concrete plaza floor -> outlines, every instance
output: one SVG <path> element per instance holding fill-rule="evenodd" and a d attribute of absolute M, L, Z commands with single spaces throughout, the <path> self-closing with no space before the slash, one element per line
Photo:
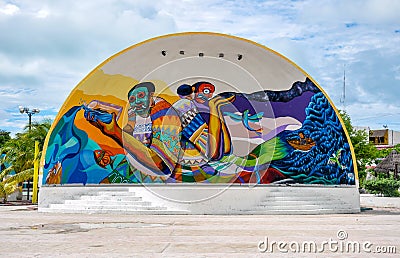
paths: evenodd
<path fill-rule="evenodd" d="M 24 206 L 0 206 L 0 257 L 7 257 L 264 257 L 268 256 L 311 257 L 400 257 L 400 209 L 387 209 L 381 208 L 365 211 L 357 214 L 311 215 L 252 215 L 218 216 L 182 215 L 139 215 L 39 213 L 34 205 Z M 315 243 L 316 250 L 312 250 L 308 243 Z M 360 250 L 356 249 L 352 244 L 357 244 Z M 382 254 L 383 251 L 390 254 Z"/>

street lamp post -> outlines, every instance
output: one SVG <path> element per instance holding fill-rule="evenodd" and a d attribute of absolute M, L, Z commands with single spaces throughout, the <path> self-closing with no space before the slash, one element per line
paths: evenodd
<path fill-rule="evenodd" d="M 29 131 L 31 130 L 32 116 L 32 115 L 40 112 L 40 110 L 36 108 L 33 108 L 31 111 L 29 108 L 21 106 L 19 106 L 19 110 L 21 114 L 26 113 L 28 115 L 29 119 Z"/>
<path fill-rule="evenodd" d="M 40 110 L 36 108 L 34 108 L 31 110 L 27 107 L 19 106 L 19 110 L 21 114 L 25 113 L 27 114 L 29 118 L 29 122 L 28 124 L 29 128 L 29 132 L 31 131 L 32 121 L 32 115 L 40 112 Z M 29 200 L 30 184 L 30 180 L 28 181 L 27 190 L 27 200 Z M 21 194 L 21 198 L 22 200 L 22 196 Z"/>

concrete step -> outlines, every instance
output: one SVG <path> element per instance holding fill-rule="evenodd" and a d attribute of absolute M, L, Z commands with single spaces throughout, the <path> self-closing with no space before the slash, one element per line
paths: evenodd
<path fill-rule="evenodd" d="M 335 195 L 329 192 L 322 194 L 317 194 L 314 192 L 308 192 L 301 188 L 275 188 L 273 189 L 268 189 L 261 201 L 253 209 L 248 211 L 249 214 L 322 214 L 339 213 L 351 213 L 353 206 L 352 204 L 340 199 Z"/>
<path fill-rule="evenodd" d="M 140 206 L 150 206 L 151 204 L 151 202 L 143 201 L 129 201 L 111 200 L 65 200 L 65 204 L 84 205 L 120 205 L 125 206 L 129 205 Z"/>
<path fill-rule="evenodd" d="M 128 209 L 120 210 L 111 209 L 95 210 L 85 209 L 87 210 L 76 210 L 57 208 L 39 208 L 39 212 L 60 213 L 90 213 L 98 213 L 103 214 L 101 213 L 114 214 L 127 214 L 148 215 L 185 215 L 189 214 L 189 212 L 185 210 L 141 210 L 137 209 L 133 210 Z"/>
<path fill-rule="evenodd" d="M 309 209 L 311 210 L 303 209 L 295 209 L 291 210 L 256 210 L 246 211 L 243 213 L 254 215 L 306 215 L 325 214 L 343 214 L 356 213 L 361 212 L 357 209 Z"/>
<path fill-rule="evenodd" d="M 258 206 L 253 209 L 256 210 L 260 210 L 264 211 L 267 210 L 271 211 L 282 210 L 331 210 L 335 207 L 339 207 L 342 209 L 351 208 L 351 206 L 337 205 L 331 205 L 327 206 L 321 205 L 316 205 L 311 204 L 307 205 L 298 205 L 276 206 Z"/>
<path fill-rule="evenodd" d="M 142 197 L 136 196 L 135 192 L 127 188 L 120 191 L 111 190 L 99 191 L 94 195 L 84 195 L 79 198 L 81 199 L 69 200 L 65 200 L 63 204 L 52 204 L 47 208 L 42 208 L 42 212 L 53 212 L 76 213 L 124 213 L 147 214 L 188 214 L 188 211 L 173 210 L 169 211 L 167 207 L 159 206 L 154 206 L 150 201 L 144 201 Z"/>
<path fill-rule="evenodd" d="M 100 191 L 96 193 L 98 194 L 96 195 L 101 196 L 135 196 L 136 193 L 132 191 L 133 192 L 127 191 Z"/>
<path fill-rule="evenodd" d="M 266 193 L 274 192 L 274 193 L 278 192 L 293 193 L 303 193 L 305 192 L 314 193 L 315 195 L 316 191 L 314 191 L 320 187 L 314 187 L 310 188 L 306 187 L 273 187 L 269 188 L 264 188 Z M 333 190 L 333 191 L 340 188 L 341 187 L 337 188 L 334 187 L 329 189 Z M 324 187 L 323 185 L 322 187 Z"/>
<path fill-rule="evenodd" d="M 277 192 L 265 192 L 265 197 L 272 196 L 297 196 L 314 197 L 321 197 L 321 195 L 319 195 L 313 192 L 281 192 L 275 191 Z M 322 196 L 326 197 L 335 196 L 330 194 L 325 194 Z"/>
<path fill-rule="evenodd" d="M 332 205 L 344 204 L 346 203 L 341 201 L 335 200 L 328 201 L 320 200 L 316 200 L 311 202 L 308 200 L 294 200 L 288 199 L 286 200 L 278 200 L 280 201 L 274 200 L 262 200 L 259 205 L 262 206 L 289 206 L 293 205 L 297 206 L 313 204 L 314 205 L 321 205 L 325 206 Z"/>
<path fill-rule="evenodd" d="M 305 200 L 309 201 L 324 200 L 334 200 L 338 199 L 333 197 L 327 196 L 302 196 L 298 195 L 294 196 L 287 195 L 284 195 L 280 196 L 267 196 L 262 198 L 262 200 L 271 200 L 275 201 L 294 200 Z"/>
<path fill-rule="evenodd" d="M 97 200 L 112 201 L 142 201 L 142 197 L 136 196 L 108 196 L 104 195 L 102 196 L 96 195 L 92 196 L 84 195 L 86 196 L 81 196 L 80 200 L 97 201 Z"/>
<path fill-rule="evenodd" d="M 303 200 L 310 201 L 327 200 L 333 200 L 336 198 L 328 198 L 330 197 L 323 198 L 316 196 L 303 196 L 305 197 L 299 196 L 268 196 L 261 199 L 264 200 L 278 201 L 293 200 Z"/>
<path fill-rule="evenodd" d="M 302 205 L 280 205 L 268 206 L 270 205 L 262 206 L 260 205 L 255 207 L 255 210 L 312 210 L 323 209 L 325 208 L 321 205 L 311 204 L 304 204 Z"/>
<path fill-rule="evenodd" d="M 105 209 L 110 210 L 122 210 L 120 211 L 127 210 L 166 210 L 167 208 L 168 207 L 156 206 L 151 206 L 131 205 L 127 205 L 123 206 L 119 205 L 89 205 L 69 204 L 52 204 L 51 203 L 50 208 L 59 209 L 80 210 L 101 210 Z"/>
<path fill-rule="evenodd" d="M 330 210 L 335 208 L 346 209 L 350 209 L 354 206 L 348 205 L 317 205 L 310 204 L 306 205 L 297 205 L 277 206 L 279 205 L 271 206 L 257 206 L 252 208 L 255 210 L 303 210 L 323 210 L 327 209 Z"/>

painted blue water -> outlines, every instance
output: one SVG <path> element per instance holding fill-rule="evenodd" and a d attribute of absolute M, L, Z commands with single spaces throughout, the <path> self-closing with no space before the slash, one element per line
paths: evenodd
<path fill-rule="evenodd" d="M 303 151 L 297 150 L 288 145 L 289 154 L 282 159 L 271 162 L 271 166 L 279 170 L 297 183 L 328 184 L 355 184 L 355 179 L 351 151 L 345 133 L 339 120 L 333 108 L 323 93 L 317 93 L 312 98 L 308 106 L 305 110 L 306 114 L 306 118 L 301 129 L 294 131 L 285 131 L 277 135 L 284 141 L 298 137 L 299 133 L 303 133 L 307 137 L 315 140 L 315 146 L 308 151 Z"/>

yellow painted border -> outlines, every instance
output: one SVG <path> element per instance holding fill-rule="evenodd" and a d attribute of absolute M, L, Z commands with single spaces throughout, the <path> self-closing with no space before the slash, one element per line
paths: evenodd
<path fill-rule="evenodd" d="M 339 119 L 346 136 L 349 143 L 353 161 L 353 167 L 355 175 L 356 186 L 359 187 L 359 180 L 356 159 L 354 149 L 351 142 L 349 135 L 344 125 L 344 123 L 340 115 L 338 110 L 335 106 L 332 101 L 327 94 L 322 88 L 311 76 L 295 63 L 283 55 L 265 46 L 250 40 L 236 36 L 225 34 L 213 32 L 181 32 L 179 33 L 165 34 L 165 35 L 154 37 L 133 45 L 115 54 L 108 58 L 91 71 L 84 79 L 77 84 L 71 92 L 60 109 L 58 113 L 46 138 L 43 151 L 42 160 L 41 164 L 44 164 L 44 159 L 45 153 L 50 135 L 63 110 L 75 91 L 90 77 L 103 66 L 111 60 L 118 56 L 119 56 L 132 49 L 150 42 L 165 38 L 181 36 L 196 35 L 202 35 L 217 36 L 240 40 L 244 41 L 262 48 L 280 57 L 285 60 L 291 64 L 295 67 L 313 82 L 321 91 L 328 100 L 330 104 L 334 109 L 336 114 Z"/>

